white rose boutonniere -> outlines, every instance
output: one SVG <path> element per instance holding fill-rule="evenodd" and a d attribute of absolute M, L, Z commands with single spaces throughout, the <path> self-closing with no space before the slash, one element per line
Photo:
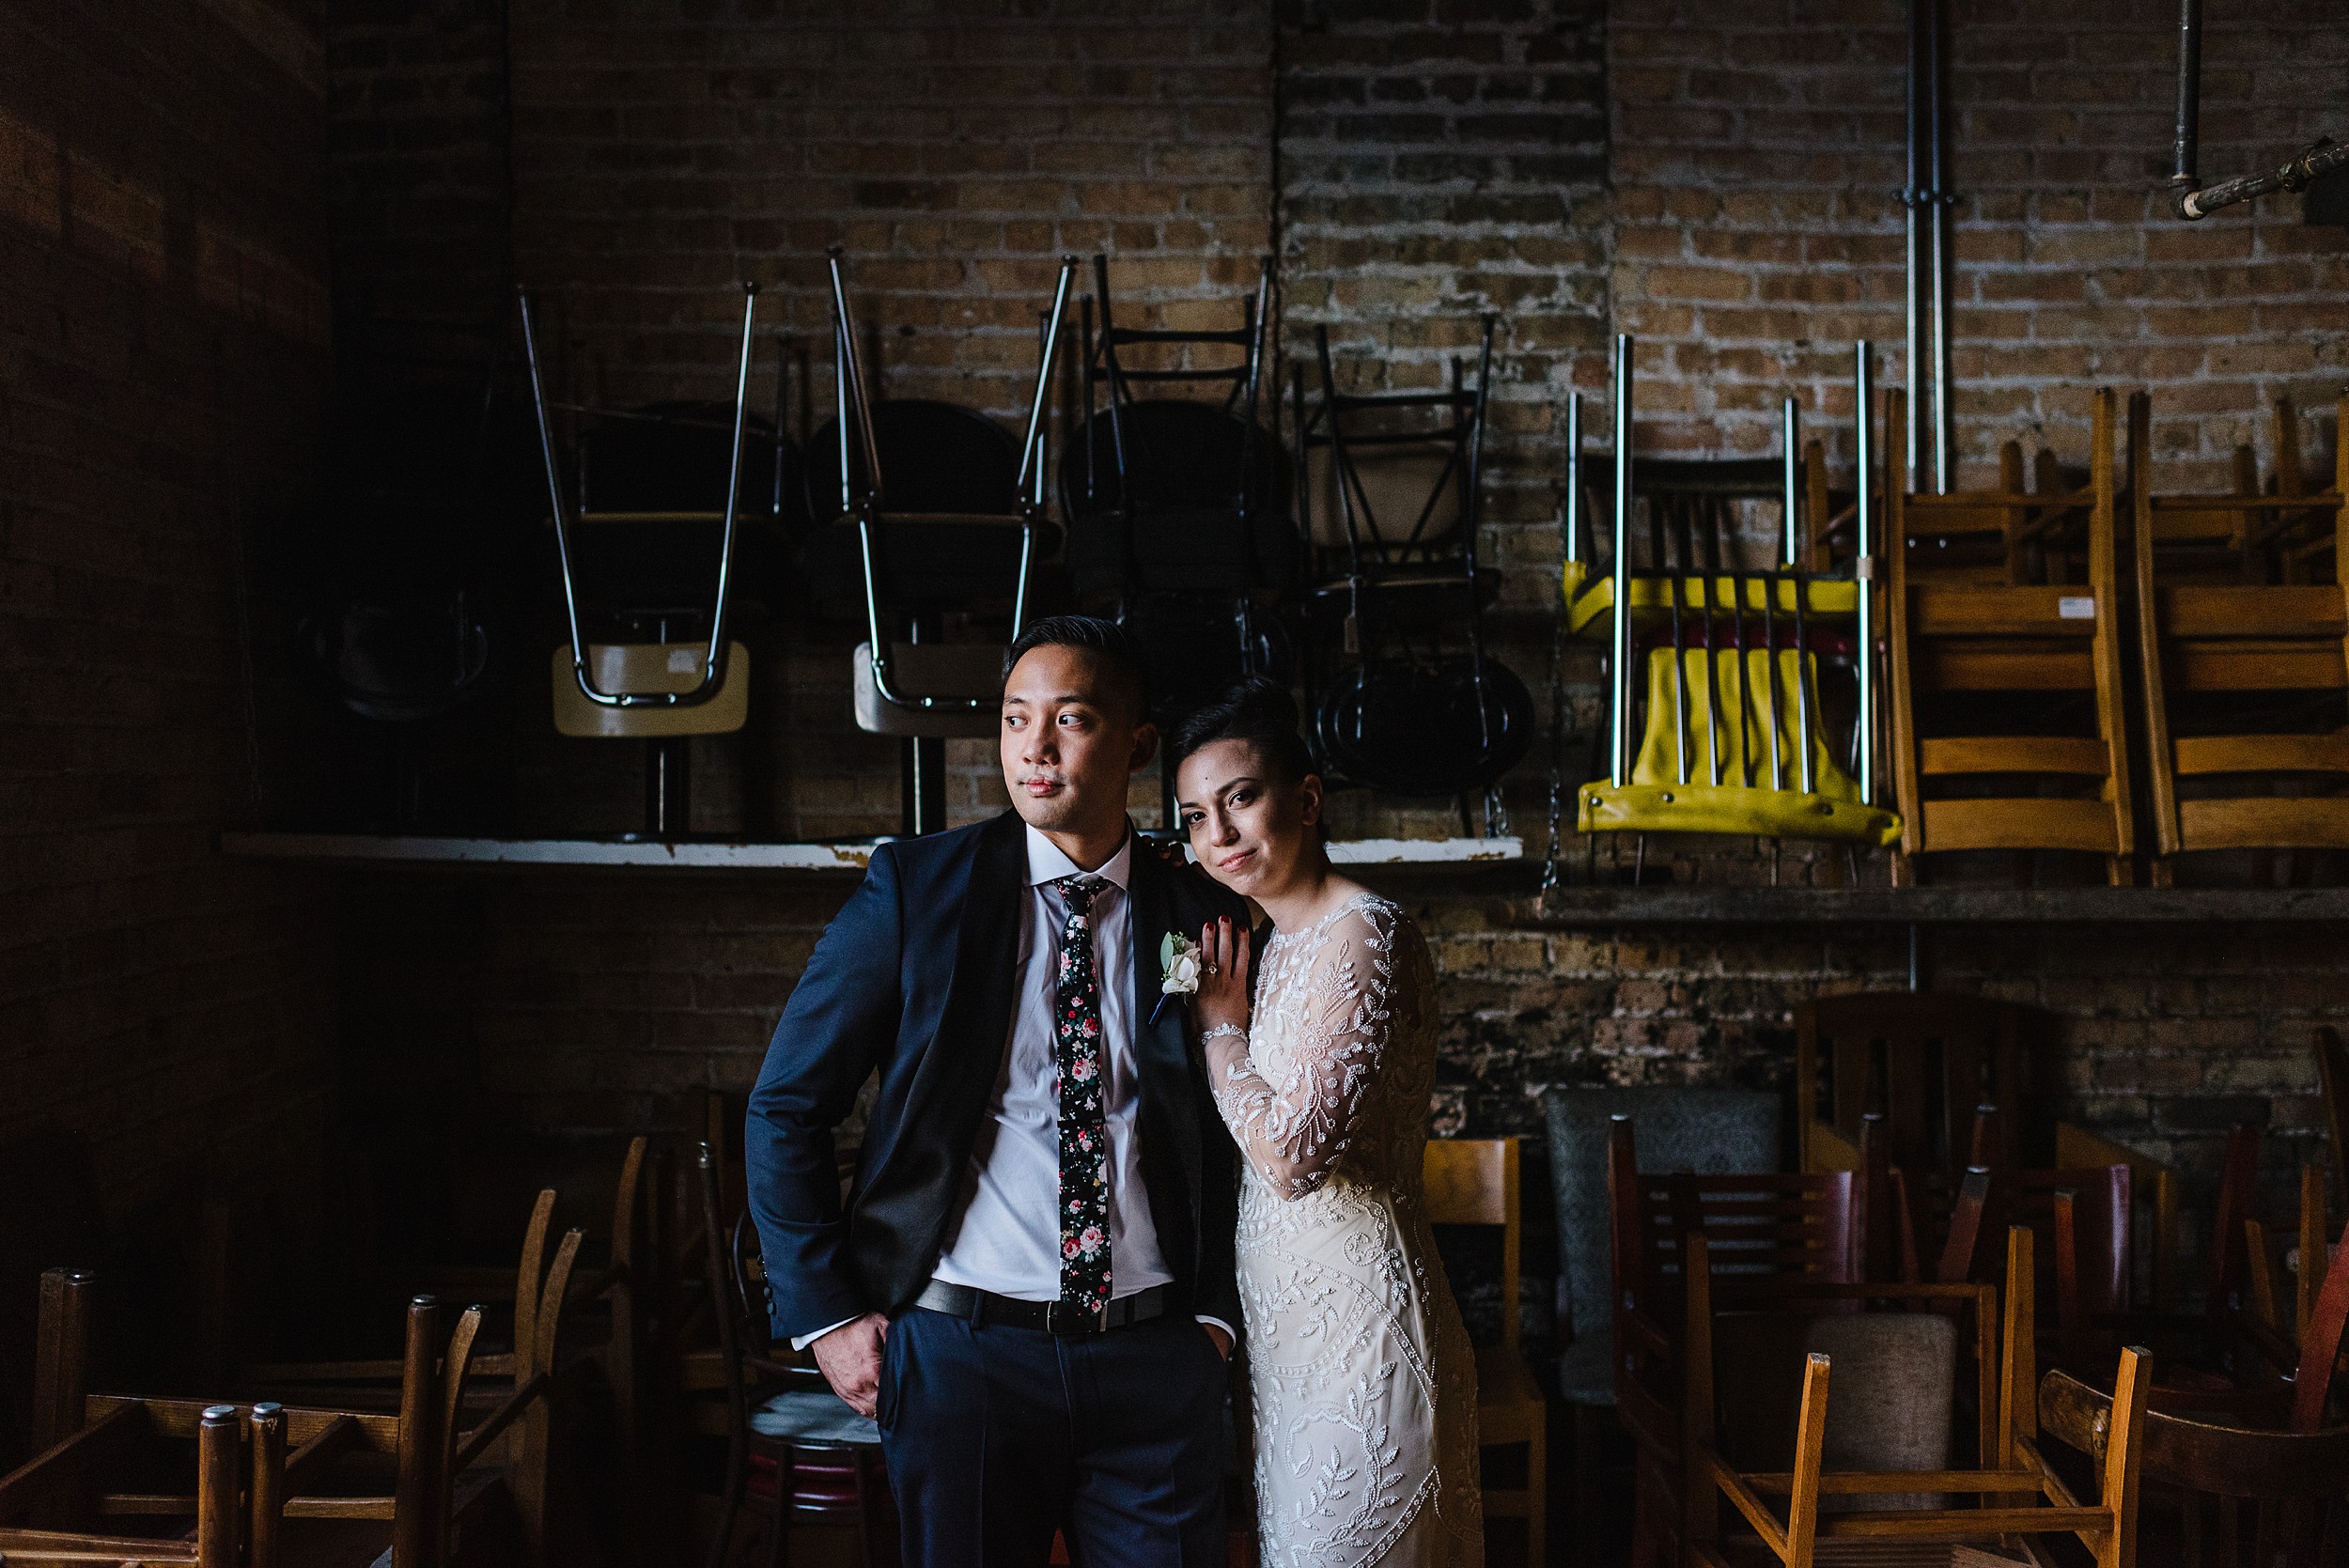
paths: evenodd
<path fill-rule="evenodd" d="M 1160 997 L 1152 1011 L 1149 1023 L 1154 1025 L 1168 998 L 1187 999 L 1198 989 L 1201 968 L 1200 951 L 1197 944 L 1176 932 L 1169 931 L 1159 947 L 1162 973 Z"/>

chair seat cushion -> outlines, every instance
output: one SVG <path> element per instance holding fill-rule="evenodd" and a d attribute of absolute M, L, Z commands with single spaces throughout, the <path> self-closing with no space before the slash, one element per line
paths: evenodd
<path fill-rule="evenodd" d="M 876 1421 L 860 1415 L 829 1391 L 800 1389 L 776 1394 L 754 1410 L 749 1417 L 751 1428 L 761 1436 L 805 1440 L 879 1446 L 880 1439 Z"/>
<path fill-rule="evenodd" d="M 1579 1338 L 1557 1358 L 1557 1376 L 1562 1399 L 1568 1405 L 1611 1406 L 1615 1404 L 1613 1343 L 1610 1334 L 1603 1331 Z"/>

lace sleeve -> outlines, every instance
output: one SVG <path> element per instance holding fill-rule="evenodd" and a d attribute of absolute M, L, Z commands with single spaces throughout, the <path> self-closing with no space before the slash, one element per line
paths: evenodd
<path fill-rule="evenodd" d="M 1362 1099 L 1376 1074 L 1389 1038 L 1393 931 L 1376 908 L 1348 912 L 1323 937 L 1321 948 L 1297 983 L 1303 987 L 1290 1063 L 1276 1082 L 1246 1052 L 1235 1059 L 1214 1086 L 1218 1108 L 1246 1157 L 1274 1191 L 1293 1200 L 1322 1187 L 1352 1138 Z"/>

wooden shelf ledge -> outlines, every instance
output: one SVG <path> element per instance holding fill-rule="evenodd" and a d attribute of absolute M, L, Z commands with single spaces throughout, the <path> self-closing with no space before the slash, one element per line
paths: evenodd
<path fill-rule="evenodd" d="M 582 838 L 515 838 L 253 831 L 230 831 L 221 834 L 221 852 L 233 857 L 346 864 L 532 866 L 695 870 L 824 875 L 854 874 L 863 871 L 877 840 L 821 843 L 754 843 L 697 840 L 672 843 Z M 1374 839 L 1331 842 L 1331 860 L 1339 864 L 1430 867 L 1522 863 L 1523 841 L 1509 837 L 1434 840 Z"/>
<path fill-rule="evenodd" d="M 2349 921 L 2349 889 L 2220 890 L 2090 887 L 2028 890 L 1984 888 L 1836 889 L 1710 886 L 1599 887 L 1560 887 L 1543 908 L 1530 897 L 1513 904 L 1514 924 L 1538 929 L 1669 924 L 2150 924 L 2324 923 Z"/>

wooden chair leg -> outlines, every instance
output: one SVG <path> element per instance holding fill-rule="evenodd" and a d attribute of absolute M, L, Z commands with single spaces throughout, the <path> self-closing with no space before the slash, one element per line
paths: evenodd
<path fill-rule="evenodd" d="M 1578 1404 L 1573 1408 L 1573 1452 L 1576 1560 L 1581 1568 L 1600 1568 L 1604 1559 L 1604 1523 L 1597 1452 L 1602 1422 L 1601 1407 Z"/>
<path fill-rule="evenodd" d="M 285 1503 L 284 1469 L 287 1453 L 286 1427 L 281 1405 L 263 1403 L 253 1405 L 249 1417 L 251 1456 L 246 1568 L 278 1568 L 280 1558 L 279 1534 Z"/>
<path fill-rule="evenodd" d="M 1538 1568 L 1547 1563 L 1547 1536 L 1548 1508 L 1546 1431 L 1545 1412 L 1537 1408 L 1531 1430 L 1528 1448 L 1527 1544 L 1529 1568 Z"/>
<path fill-rule="evenodd" d="M 198 1436 L 195 1543 L 197 1568 L 238 1568 L 240 1555 L 238 1542 L 240 1424 L 235 1405 L 208 1406 L 202 1413 Z"/>
<path fill-rule="evenodd" d="M 44 1452 L 84 1426 L 86 1391 L 87 1327 L 92 1290 L 92 1276 L 80 1271 L 49 1268 L 41 1277 L 39 1286 L 33 1417 L 33 1445 L 36 1452 Z"/>

